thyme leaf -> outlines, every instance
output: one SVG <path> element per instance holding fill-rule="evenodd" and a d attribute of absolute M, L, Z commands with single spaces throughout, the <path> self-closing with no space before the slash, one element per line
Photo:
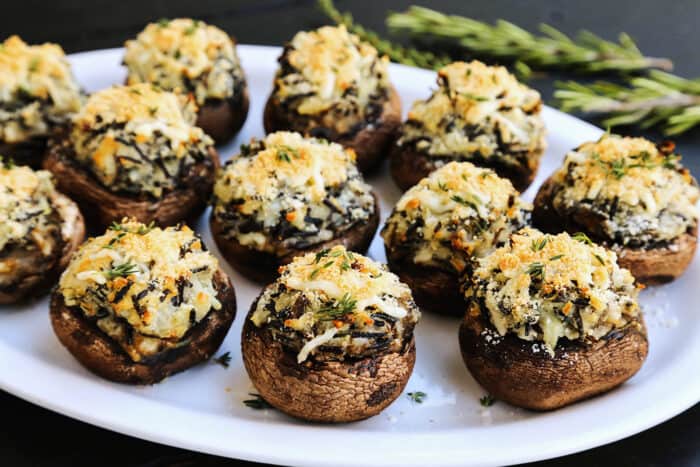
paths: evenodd
<path fill-rule="evenodd" d="M 480 404 L 484 407 L 488 407 L 492 406 L 495 402 L 496 400 L 492 395 L 488 394 L 485 395 L 479 399 Z"/>
<path fill-rule="evenodd" d="M 416 403 L 423 403 L 426 397 L 427 399 L 427 395 L 425 392 L 419 391 L 415 391 L 417 392 L 411 392 L 407 393 L 407 397 Z"/>
<path fill-rule="evenodd" d="M 254 393 L 248 393 L 253 398 L 242 401 L 246 406 L 255 410 L 260 410 L 274 408 L 258 394 Z"/>
<path fill-rule="evenodd" d="M 230 364 L 232 358 L 229 351 L 226 351 L 226 352 L 219 356 L 213 359 L 214 362 L 219 364 L 223 366 L 224 368 L 228 368 Z"/>

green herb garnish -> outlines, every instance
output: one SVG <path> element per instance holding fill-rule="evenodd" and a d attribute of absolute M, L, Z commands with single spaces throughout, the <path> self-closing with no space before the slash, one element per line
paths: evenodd
<path fill-rule="evenodd" d="M 478 211 L 478 204 L 481 204 L 481 201 L 475 196 L 471 195 L 469 200 L 464 198 L 459 195 L 453 195 L 450 199 L 460 204 L 470 207 L 476 211 Z"/>
<path fill-rule="evenodd" d="M 230 364 L 232 358 L 229 351 L 226 351 L 226 352 L 219 356 L 213 359 L 214 362 L 219 364 L 226 368 L 228 368 Z"/>
<path fill-rule="evenodd" d="M 342 318 L 352 312 L 355 308 L 357 304 L 357 300 L 353 299 L 349 293 L 345 293 L 340 300 L 336 300 L 320 308 L 317 312 L 318 319 L 324 321 Z"/>
<path fill-rule="evenodd" d="M 139 226 L 139 228 L 136 233 L 140 235 L 144 235 L 148 233 L 155 228 L 155 221 L 152 221 L 148 224 Z"/>
<path fill-rule="evenodd" d="M 105 272 L 106 277 L 110 280 L 119 277 L 124 277 L 135 273 L 139 271 L 138 266 L 132 263 L 127 262 L 120 265 L 116 266 Z"/>
<path fill-rule="evenodd" d="M 593 242 L 585 233 L 581 232 L 577 232 L 571 237 L 574 239 L 580 242 L 584 243 L 588 245 L 593 245 Z"/>
<path fill-rule="evenodd" d="M 184 34 L 189 36 L 195 33 L 200 24 L 200 20 L 193 20 L 191 25 L 187 28 L 185 29 Z"/>
<path fill-rule="evenodd" d="M 254 398 L 242 401 L 248 407 L 257 410 L 269 409 L 273 407 L 258 394 L 254 393 L 250 393 L 248 394 Z"/>
<path fill-rule="evenodd" d="M 496 399 L 491 395 L 490 394 L 486 394 L 486 395 L 480 398 L 479 400 L 480 404 L 484 407 L 488 407 L 492 406 L 495 402 Z"/>
<path fill-rule="evenodd" d="M 170 24 L 170 20 L 166 18 L 160 18 L 157 23 L 161 28 L 165 28 L 166 27 Z"/>
<path fill-rule="evenodd" d="M 603 258 L 599 255 L 594 253 L 594 256 L 601 265 L 605 265 L 606 264 Z"/>
<path fill-rule="evenodd" d="M 544 236 L 539 239 L 536 239 L 532 240 L 531 245 L 531 250 L 534 252 L 540 251 L 545 247 L 549 240 L 547 236 Z"/>
<path fill-rule="evenodd" d="M 533 278 L 538 278 L 543 281 L 545 277 L 545 267 L 543 263 L 539 262 L 532 262 L 529 266 L 526 272 Z"/>
<path fill-rule="evenodd" d="M 407 393 L 407 397 L 416 403 L 423 403 L 423 402 L 427 396 L 428 395 L 424 392 L 420 391 L 415 391 L 417 392 L 411 392 Z"/>
<path fill-rule="evenodd" d="M 549 258 L 550 261 L 555 261 L 560 259 L 566 255 L 563 254 L 558 254 L 560 255 L 556 255 Z"/>

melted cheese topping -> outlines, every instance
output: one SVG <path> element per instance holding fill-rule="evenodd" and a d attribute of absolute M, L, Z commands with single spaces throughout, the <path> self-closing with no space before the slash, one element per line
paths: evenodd
<path fill-rule="evenodd" d="M 296 257 L 292 263 L 281 268 L 281 275 L 262 295 L 250 319 L 255 326 L 268 328 L 275 339 L 298 353 L 298 363 L 304 362 L 311 355 L 318 359 L 343 359 L 346 355 L 355 357 L 373 355 L 379 353 L 400 351 L 411 338 L 413 329 L 420 317 L 420 312 L 413 301 L 410 289 L 384 266 L 362 255 L 351 253 L 340 245 L 331 249 Z"/>
<path fill-rule="evenodd" d="M 355 121 L 365 121 L 371 100 L 385 100 L 389 84 L 388 77 L 388 58 L 379 56 L 375 48 L 359 39 L 356 35 L 349 33 L 344 26 L 324 26 L 314 31 L 297 33 L 289 44 L 280 60 L 282 66 L 276 77 L 274 95 L 282 102 L 289 102 L 298 115 L 317 115 L 334 109 L 337 118 L 352 116 Z"/>
<path fill-rule="evenodd" d="M 698 222 L 697 204 L 700 194 L 697 184 L 688 171 L 679 164 L 680 156 L 673 154 L 673 146 L 657 146 L 645 139 L 605 135 L 599 141 L 586 143 L 567 155 L 564 164 L 552 177 L 556 186 L 552 204 L 555 209 L 566 216 L 584 209 L 592 210 L 601 217 L 591 233 L 608 241 L 625 245 L 639 246 L 672 240 L 692 229 Z"/>
<path fill-rule="evenodd" d="M 133 40 L 127 41 L 124 62 L 128 69 L 127 83 L 132 84 L 145 82 L 154 84 L 166 90 L 193 93 L 197 103 L 202 106 L 208 99 L 222 99 L 233 98 L 235 94 L 243 92 L 244 76 L 233 40 L 222 30 L 197 20 L 180 18 L 171 20 L 162 20 L 157 23 L 151 23 Z"/>
<path fill-rule="evenodd" d="M 478 260 L 473 274 L 466 280 L 465 295 L 470 304 L 469 313 L 485 312 L 500 335 L 512 332 L 522 339 L 542 341 L 552 355 L 560 338 L 585 341 L 598 339 L 633 322 L 640 313 L 636 299 L 637 293 L 633 278 L 629 271 L 618 266 L 615 253 L 592 243 L 585 236 L 573 238 L 567 234 L 547 235 L 529 227 L 512 236 L 509 244 L 496 250 L 490 255 Z"/>
<path fill-rule="evenodd" d="M 101 236 L 90 239 L 79 248 L 61 277 L 58 288 L 67 306 L 78 308 L 112 338 L 136 361 L 163 349 L 176 346 L 190 328 L 200 321 L 211 311 L 222 308 L 212 279 L 219 266 L 216 258 L 204 249 L 200 238 L 186 226 L 161 229 L 126 220 L 121 224 L 115 224 Z"/>
<path fill-rule="evenodd" d="M 490 67 L 476 60 L 469 63 L 456 62 L 441 68 L 438 73 L 438 89 L 426 100 L 415 102 L 402 129 L 402 135 L 397 144 L 411 146 L 426 155 L 464 160 L 482 160 L 495 157 L 512 164 L 522 164 L 533 158 L 538 159 L 546 147 L 544 125 L 540 112 L 542 102 L 538 92 L 522 84 L 503 67 Z"/>
<path fill-rule="evenodd" d="M 50 173 L 46 171 L 35 171 L 25 166 L 13 166 L 0 163 L 0 253 L 10 246 L 18 246 L 36 248 L 46 257 L 50 256 L 53 252 L 51 247 L 54 243 L 49 239 L 56 232 L 56 226 L 50 217 L 54 210 L 51 202 L 51 198 L 55 192 Z M 0 273 L 11 268 L 11 258 L 0 258 Z"/>
<path fill-rule="evenodd" d="M 190 166 L 209 157 L 208 149 L 214 142 L 193 124 L 196 118 L 194 104 L 185 98 L 147 84 L 138 84 L 130 86 L 116 86 L 94 93 L 73 120 L 73 129 L 70 136 L 76 160 L 89 169 L 96 178 L 108 189 L 133 194 L 147 193 L 158 199 L 165 192 L 178 187 L 182 177 Z"/>
<path fill-rule="evenodd" d="M 17 143 L 36 136 L 46 136 L 54 126 L 65 123 L 73 113 L 79 110 L 82 99 L 80 89 L 71 71 L 70 66 L 60 46 L 48 43 L 41 45 L 29 46 L 17 36 L 11 36 L 0 44 L 0 141 L 8 143 Z"/>
<path fill-rule="evenodd" d="M 510 234 L 528 223 L 531 206 L 519 199 L 518 194 L 509 181 L 499 177 L 489 169 L 478 168 L 467 162 L 451 162 L 432 173 L 406 192 L 398 201 L 382 232 L 387 250 L 393 255 L 404 257 L 413 263 L 442 268 L 459 273 L 463 271 L 472 256 L 482 256 L 507 240 Z"/>
<path fill-rule="evenodd" d="M 251 146 L 242 147 L 243 152 L 229 161 L 218 175 L 214 190 L 214 213 L 227 227 L 227 233 L 242 244 L 255 249 L 285 255 L 292 248 L 302 248 L 331 239 L 351 227 L 370 218 L 375 208 L 370 186 L 364 182 L 354 163 L 355 153 L 337 144 L 313 138 L 304 138 L 299 133 L 277 132 L 269 135 L 262 141 L 252 141 Z"/>

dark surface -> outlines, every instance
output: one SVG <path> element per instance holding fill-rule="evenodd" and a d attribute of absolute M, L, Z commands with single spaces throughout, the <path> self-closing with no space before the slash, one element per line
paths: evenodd
<path fill-rule="evenodd" d="M 298 30 L 318 26 L 325 20 L 315 9 L 313 0 L 202 0 L 195 2 L 181 0 L 139 1 L 59 1 L 51 2 L 6 0 L 0 15 L 0 36 L 16 33 L 29 42 L 52 41 L 60 43 L 68 52 L 118 46 L 141 29 L 145 22 L 163 17 L 193 16 L 219 26 L 238 38 L 240 42 L 280 45 Z M 420 3 L 440 10 L 467 15 L 489 22 L 502 17 L 533 31 L 539 22 L 547 22 L 569 34 L 584 27 L 607 38 L 614 38 L 621 30 L 630 33 L 647 55 L 670 57 L 676 63 L 676 73 L 687 77 L 700 76 L 700 56 L 697 52 L 697 31 L 700 3 L 694 0 L 678 0 L 671 2 L 641 0 L 607 1 L 602 0 L 533 2 L 500 0 L 472 1 L 446 0 L 425 2 L 373 0 L 369 1 L 337 1 L 339 8 L 352 10 L 358 22 L 384 32 L 383 21 L 387 10 L 401 10 L 413 3 Z M 0 411 L 5 421 L 0 429 L 0 464 L 10 466 L 106 466 L 137 465 L 141 466 L 254 465 L 189 452 L 138 440 L 101 429 L 49 412 L 0 391 Z M 579 454 L 532 465 L 545 466 L 633 465 L 638 466 L 700 466 L 700 404 L 668 422 L 625 440 Z M 696 175 L 700 175 L 700 131 L 696 130 L 676 139 L 685 162 Z M 552 82 L 552 78 L 535 80 L 532 84 L 550 99 Z M 607 420 L 600 420 L 600 427 L 585 426 L 582 430 L 603 429 Z M 649 401 L 649 410 L 654 410 L 654 401 Z M 532 442 L 547 442 L 534 436 Z M 673 397 L 673 388 L 669 388 L 668 397 Z"/>

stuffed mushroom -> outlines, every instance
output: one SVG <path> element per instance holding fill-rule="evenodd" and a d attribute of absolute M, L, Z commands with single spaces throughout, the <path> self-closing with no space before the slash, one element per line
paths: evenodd
<path fill-rule="evenodd" d="M 465 276 L 465 296 L 468 302 L 467 312 L 460 328 L 459 337 L 463 359 L 475 379 L 494 397 L 518 406 L 538 410 L 551 410 L 610 390 L 633 376 L 643 364 L 648 351 L 647 334 L 637 300 L 638 287 L 629 271 L 618 266 L 615 253 L 592 243 L 585 236 L 571 237 L 566 233 L 551 236 L 528 227 L 512 236 L 509 243 L 477 261 L 471 274 Z"/>
<path fill-rule="evenodd" d="M 321 422 L 345 422 L 363 419 L 378 413 L 399 396 L 411 375 L 415 360 L 414 328 L 420 317 L 420 312 L 412 300 L 410 289 L 383 266 L 361 255 L 352 253 L 340 245 L 330 249 L 297 257 L 289 264 L 283 267 L 281 277 L 264 289 L 252 306 L 244 324 L 242 338 L 242 355 L 246 369 L 254 385 L 266 401 L 283 412 L 302 419 Z"/>
<path fill-rule="evenodd" d="M 39 168 L 46 151 L 47 140 L 56 131 L 68 123 L 71 116 L 79 110 L 82 103 L 82 93 L 61 47 L 55 44 L 28 45 L 17 36 L 11 36 L 0 44 L 0 154 L 11 158 L 18 164 Z"/>
<path fill-rule="evenodd" d="M 511 233 L 518 230 L 529 222 L 531 205 L 520 200 L 518 193 L 507 179 L 500 178 L 491 169 L 479 168 L 467 162 L 451 162 L 432 173 L 406 192 L 400 199 L 382 230 L 388 262 L 391 270 L 410 286 L 419 305 L 423 308 L 438 312 L 462 316 L 464 309 L 464 301 L 459 289 L 459 278 L 464 272 L 472 257 L 481 257 L 507 241 Z"/>
<path fill-rule="evenodd" d="M 15 166 L 8 162 L 0 162 L 0 304 L 15 303 L 47 291 L 52 286 L 68 263 L 70 256 L 84 239 L 85 231 L 84 221 L 76 204 L 55 189 L 50 173 L 45 171 L 35 171 L 26 166 Z"/>
<path fill-rule="evenodd" d="M 91 213 L 93 220 L 104 227 L 127 216 L 145 223 L 153 221 L 162 226 L 171 225 L 201 213 L 210 197 L 219 160 L 211 139 L 199 128 L 194 125 L 194 108 L 185 97 L 166 92 L 149 84 L 139 84 L 130 86 L 115 86 L 93 94 L 82 109 L 73 119 L 71 129 L 53 142 L 43 165 L 54 174 L 60 190 L 77 201 L 86 215 Z"/>
<path fill-rule="evenodd" d="M 228 278 L 219 267 L 217 259 L 206 250 L 200 238 L 185 225 L 162 229 L 129 220 L 111 226 L 103 235 L 90 239 L 78 250 L 63 274 L 51 297 L 50 314 L 53 327 L 59 340 L 79 362 L 92 372 L 113 381 L 135 384 L 152 384 L 210 358 L 218 348 L 229 330 L 236 311 L 235 292 Z"/>
<path fill-rule="evenodd" d="M 380 56 L 374 47 L 362 41 L 343 26 L 334 27 L 326 26 L 313 31 L 297 33 L 279 58 L 280 66 L 274 82 L 274 88 L 266 104 L 264 116 L 265 131 L 291 130 L 337 142 L 356 151 L 358 166 L 364 173 L 376 167 L 384 158 L 394 138 L 395 131 L 400 124 L 401 106 L 399 96 L 389 81 L 388 70 L 388 59 Z"/>
<path fill-rule="evenodd" d="M 220 29 L 197 20 L 180 18 L 171 20 L 164 19 L 148 25 L 135 39 L 127 41 L 124 62 L 128 71 L 127 84 L 150 83 L 169 91 L 185 93 L 195 101 L 198 107 L 197 124 L 218 144 L 226 142 L 236 134 L 245 122 L 249 105 L 249 97 L 245 76 L 237 54 L 235 41 Z"/>
<path fill-rule="evenodd" d="M 541 115 L 542 101 L 538 92 L 522 84 L 503 67 L 490 67 L 478 61 L 451 63 L 438 71 L 438 87 L 428 99 L 415 102 L 398 133 L 398 138 L 391 151 L 391 175 L 400 188 L 407 189 L 434 170 L 451 161 L 466 161 L 495 170 L 499 176 L 509 179 L 518 191 L 524 191 L 534 178 L 546 146 L 544 124 Z"/>
<path fill-rule="evenodd" d="M 696 251 L 698 228 L 698 214 L 697 205 L 700 195 L 697 182 L 680 163 L 680 156 L 674 153 L 674 144 L 669 142 L 656 145 L 646 139 L 625 137 L 606 134 L 596 142 L 588 142 L 567 154 L 563 165 L 542 186 L 536 197 L 533 218 L 537 226 L 549 232 L 563 231 L 586 233 L 591 239 L 617 251 L 620 265 L 630 270 L 637 280 L 647 284 L 667 282 L 681 275 L 689 265 Z"/>
<path fill-rule="evenodd" d="M 218 175 L 214 190 L 213 207 L 210 222 L 214 239 L 226 259 L 247 276 L 258 281 L 270 281 L 276 276 L 278 267 L 289 262 L 296 255 L 319 250 L 338 244 L 358 252 L 366 252 L 378 226 L 379 210 L 376 198 L 356 167 L 354 152 L 337 144 L 314 138 L 304 138 L 299 133 L 275 132 L 260 140 L 252 140 L 250 145 L 242 145 L 240 154 L 228 161 Z"/>

